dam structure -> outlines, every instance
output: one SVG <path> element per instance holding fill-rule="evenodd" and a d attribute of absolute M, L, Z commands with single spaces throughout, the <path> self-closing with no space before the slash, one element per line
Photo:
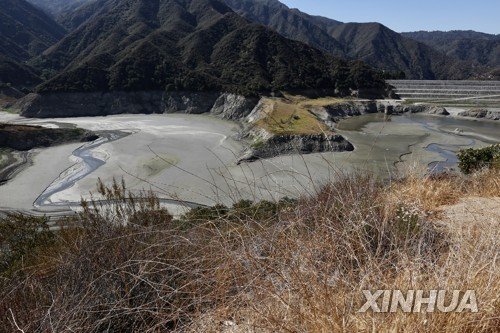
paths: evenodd
<path fill-rule="evenodd" d="M 395 92 L 400 98 L 408 102 L 419 103 L 428 103 L 443 106 L 470 107 L 477 107 L 500 108 L 500 81 L 475 81 L 469 80 L 465 81 L 423 80 L 388 80 L 387 82 L 395 88 Z"/>

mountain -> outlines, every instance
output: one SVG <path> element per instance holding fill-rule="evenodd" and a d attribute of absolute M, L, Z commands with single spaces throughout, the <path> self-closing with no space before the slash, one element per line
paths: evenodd
<path fill-rule="evenodd" d="M 79 25 L 89 18 L 89 16 L 97 11 L 98 7 L 98 0 L 27 0 L 42 9 L 53 17 L 61 25 L 69 31 L 76 29 Z M 86 6 L 89 4 L 93 4 L 93 6 Z M 82 8 L 86 9 L 81 10 Z"/>
<path fill-rule="evenodd" d="M 29 66 L 27 65 L 0 54 L 0 85 L 5 84 L 9 84 L 15 87 L 33 87 L 42 82 L 39 76 L 39 73 Z"/>
<path fill-rule="evenodd" d="M 24 0 L 0 0 L 0 53 L 13 59 L 19 61 L 25 61 L 39 54 L 62 38 L 65 34 L 65 30 L 46 14 L 41 10 L 35 7 Z"/>
<path fill-rule="evenodd" d="M 452 41 L 462 39 L 492 40 L 500 40 L 500 35 L 490 34 L 475 31 L 471 30 L 454 30 L 450 31 L 422 31 L 410 32 L 402 33 L 402 35 L 418 40 L 435 42 L 442 41 Z"/>
<path fill-rule="evenodd" d="M 477 73 L 475 67 L 468 63 L 456 60 L 426 45 L 404 37 L 379 23 L 346 23 L 335 28 L 330 34 L 344 46 L 344 50 L 347 57 L 360 59 L 377 68 L 392 71 L 403 70 L 408 78 L 417 79 L 468 79 Z"/>
<path fill-rule="evenodd" d="M 470 31 L 450 31 L 446 32 L 440 31 L 423 31 L 403 33 L 403 36 L 407 37 L 426 44 L 447 54 L 448 56 L 463 60 L 474 62 L 483 65 L 494 67 L 500 67 L 500 35 L 487 34 L 468 30 Z"/>
<path fill-rule="evenodd" d="M 96 0 L 88 0 L 80 5 L 67 10 L 63 11 L 58 15 L 57 19 L 59 23 L 69 31 L 73 31 L 95 14 L 99 13 L 101 2 Z"/>
<path fill-rule="evenodd" d="M 350 59 L 359 59 L 373 66 L 383 70 L 395 72 L 403 70 L 408 78 L 419 79 L 462 79 L 471 77 L 484 70 L 464 61 L 453 58 L 424 44 L 405 37 L 378 23 L 343 23 L 323 17 L 312 16 L 290 8 L 276 0 L 226 0 L 227 4 L 237 12 L 251 20 L 265 25 L 274 29 L 286 37 L 298 40 L 336 55 L 346 57 Z"/>
<path fill-rule="evenodd" d="M 41 10 L 35 7 L 24 0 L 0 0 L 0 83 L 9 83 L 15 86 L 22 87 L 32 87 L 42 81 L 39 77 L 39 72 L 28 66 L 25 62 L 31 58 L 40 54 L 46 49 L 62 38 L 65 34 L 65 30 L 46 14 Z"/>
<path fill-rule="evenodd" d="M 37 89 L 40 93 L 56 92 L 166 90 L 205 91 L 226 91 L 247 94 L 279 90 L 335 88 L 340 91 L 362 88 L 382 88 L 386 86 L 376 73 L 361 64 L 350 64 L 300 42 L 290 40 L 263 26 L 249 22 L 218 0 L 99 0 L 86 6 L 80 10 L 96 10 L 81 25 L 48 50 L 33 63 L 42 68 L 60 73 Z"/>
<path fill-rule="evenodd" d="M 42 9 L 47 13 L 51 15 L 56 18 L 62 14 L 68 13 L 85 4 L 89 2 L 95 0 L 27 0 L 32 4 Z"/>
<path fill-rule="evenodd" d="M 251 21 L 260 23 L 271 28 L 286 37 L 300 41 L 338 56 L 343 56 L 343 46 L 337 41 L 329 35 L 329 29 L 333 28 L 343 23 L 336 21 L 319 17 L 314 17 L 297 10 L 293 10 L 278 1 L 270 0 L 225 0 L 226 3 L 236 12 Z"/>

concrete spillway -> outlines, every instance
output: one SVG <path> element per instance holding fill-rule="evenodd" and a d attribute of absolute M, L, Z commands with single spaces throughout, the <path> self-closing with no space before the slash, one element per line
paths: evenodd
<path fill-rule="evenodd" d="M 403 99 L 418 102 L 429 102 L 433 103 L 470 106 L 481 106 L 500 107 L 500 81 L 462 81 L 400 80 L 389 80 L 388 83 L 395 87 L 396 93 Z"/>

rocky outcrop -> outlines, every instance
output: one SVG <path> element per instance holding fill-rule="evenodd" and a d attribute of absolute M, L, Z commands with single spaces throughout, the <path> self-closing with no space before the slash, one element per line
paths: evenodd
<path fill-rule="evenodd" d="M 250 162 L 262 159 L 269 158 L 281 155 L 298 154 L 303 154 L 331 152 L 354 151 L 354 146 L 342 136 L 333 134 L 329 135 L 319 134 L 313 135 L 275 135 L 264 141 L 257 141 L 252 148 L 247 151 L 240 160 L 240 162 Z"/>
<path fill-rule="evenodd" d="M 393 108 L 393 114 L 414 113 L 421 113 L 434 115 L 438 115 L 447 116 L 451 114 L 443 107 L 434 106 L 432 105 L 419 104 L 417 105 L 399 105 Z"/>
<path fill-rule="evenodd" d="M 64 117 L 99 116 L 123 114 L 183 113 L 195 114 L 212 113 L 226 119 L 238 119 L 249 114 L 258 101 L 256 98 L 247 98 L 239 95 L 211 92 L 176 92 L 148 91 L 146 92 L 105 92 L 83 93 L 30 94 L 18 101 L 15 107 L 21 110 L 21 114 L 26 117 L 47 118 Z"/>
<path fill-rule="evenodd" d="M 218 99 L 220 94 L 212 92 L 170 92 L 162 94 L 162 101 L 159 108 L 156 109 L 154 113 L 176 113 L 197 114 L 201 114 L 210 112 L 215 103 Z"/>
<path fill-rule="evenodd" d="M 342 119 L 350 117 L 373 113 L 397 114 L 412 113 L 418 113 L 447 116 L 451 114 L 445 109 L 446 108 L 430 105 L 421 104 L 417 105 L 396 105 L 387 101 L 350 101 L 350 102 L 334 104 L 322 107 L 322 111 L 326 112 L 330 121 L 337 122 Z M 314 112 L 318 115 L 322 112 Z"/>
<path fill-rule="evenodd" d="M 469 117 L 481 119 L 494 120 L 500 120 L 500 111 L 492 111 L 485 109 L 473 109 L 465 111 L 459 113 L 458 116 L 463 117 Z"/>
<path fill-rule="evenodd" d="M 364 114 L 375 113 L 379 112 L 379 105 L 375 102 L 372 101 L 368 102 L 353 102 L 341 103 L 329 105 L 323 107 L 331 120 L 336 121 L 349 117 L 362 115 Z"/>
<path fill-rule="evenodd" d="M 0 124 L 0 148 L 8 148 L 21 151 L 26 151 L 34 148 L 43 147 L 48 147 L 60 144 L 74 142 L 84 142 L 96 140 L 99 137 L 92 132 L 76 128 L 65 128 L 55 129 L 36 126 L 17 125 L 5 124 Z"/>
<path fill-rule="evenodd" d="M 212 114 L 220 117 L 224 119 L 237 120 L 242 119 L 248 116 L 256 106 L 260 99 L 253 97 L 246 97 L 238 95 L 225 93 L 221 95 L 215 102 L 210 112 Z"/>

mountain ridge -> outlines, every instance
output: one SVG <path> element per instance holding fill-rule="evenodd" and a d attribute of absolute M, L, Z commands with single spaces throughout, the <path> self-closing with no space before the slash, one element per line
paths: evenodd
<path fill-rule="evenodd" d="M 0 83 L 11 84 L 17 87 L 32 87 L 43 81 L 40 78 L 41 72 L 29 66 L 26 62 L 33 57 L 40 54 L 64 36 L 65 30 L 41 10 L 23 0 L 0 0 Z"/>
<path fill-rule="evenodd" d="M 323 17 L 306 14 L 297 9 L 292 9 L 276 0 L 225 0 L 236 11 L 251 19 L 275 29 L 284 36 L 304 42 L 339 56 L 343 56 L 349 59 L 359 59 L 377 68 L 392 72 L 404 71 L 407 78 L 418 79 L 464 79 L 476 76 L 487 71 L 467 61 L 462 61 L 435 50 L 424 44 L 402 36 L 379 23 L 344 23 Z M 319 33 L 307 31 L 308 25 L 319 29 L 330 38 L 329 42 L 319 43 L 314 37 Z M 273 11 L 274 15 L 263 15 Z M 290 16 L 297 18 L 296 20 L 289 20 Z M 334 45 L 334 47 L 325 47 L 325 45 Z"/>
<path fill-rule="evenodd" d="M 487 34 L 470 31 L 454 31 L 446 33 L 465 34 L 468 40 L 429 43 L 424 37 L 417 38 L 414 34 L 406 33 L 399 34 L 379 23 L 345 23 L 324 17 L 307 14 L 295 8 L 291 8 L 277 0 L 225 0 L 226 4 L 239 14 L 250 21 L 265 25 L 288 38 L 300 41 L 338 57 L 342 57 L 352 60 L 361 60 L 388 73 L 389 77 L 401 77 L 401 70 L 408 79 L 459 79 L 480 78 L 496 67 L 500 59 L 497 43 L 486 38 Z M 63 0 L 29 0 L 47 8 L 59 8 L 58 21 L 70 31 L 77 29 L 81 24 L 97 14 L 105 1 L 97 0 L 70 0 L 66 7 Z M 73 10 L 65 10 L 69 6 Z"/>
<path fill-rule="evenodd" d="M 87 3 L 95 0 L 28 0 L 28 2 L 41 9 L 53 17 L 57 19 L 61 15 L 70 12 Z"/>
<path fill-rule="evenodd" d="M 473 62 L 482 65 L 493 67 L 500 67 L 500 34 L 495 35 L 469 30 L 453 30 L 451 31 L 420 31 L 404 33 L 402 35 L 424 43 L 429 46 L 443 52 L 449 56 L 457 58 L 461 60 Z"/>
<path fill-rule="evenodd" d="M 60 73 L 39 87 L 38 92 L 145 90 L 216 90 L 250 94 L 266 91 L 283 90 L 336 88 L 339 92 L 359 88 L 361 84 L 367 87 L 383 88 L 384 84 L 369 68 L 359 64 L 350 64 L 300 42 L 290 40 L 263 26 L 249 22 L 237 14 L 224 3 L 216 0 L 160 0 L 153 2 L 142 0 L 98 0 L 99 11 L 47 51 L 34 62 L 39 68 L 47 68 Z"/>
<path fill-rule="evenodd" d="M 0 0 L 0 52 L 6 56 L 17 61 L 26 61 L 32 57 L 37 55 L 52 45 L 64 36 L 66 31 L 45 13 L 27 2 L 23 0 Z"/>

